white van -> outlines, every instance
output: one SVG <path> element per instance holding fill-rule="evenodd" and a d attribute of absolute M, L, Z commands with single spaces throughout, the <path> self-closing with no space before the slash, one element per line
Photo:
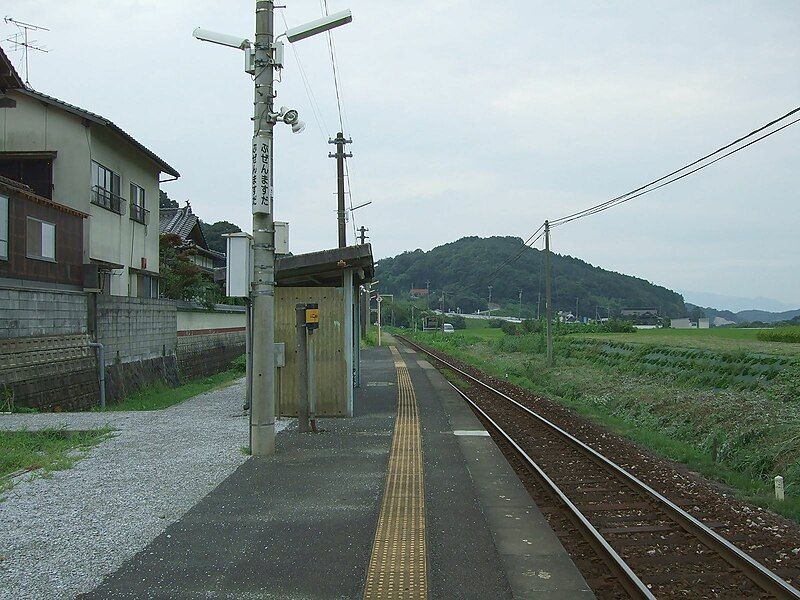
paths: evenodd
<path fill-rule="evenodd" d="M 443 326 L 443 332 L 446 333 L 454 333 L 454 329 L 453 325 L 449 323 L 445 323 Z"/>

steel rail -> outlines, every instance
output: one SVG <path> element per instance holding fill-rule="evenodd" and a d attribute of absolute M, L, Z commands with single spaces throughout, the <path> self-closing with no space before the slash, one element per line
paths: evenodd
<path fill-rule="evenodd" d="M 566 508 L 570 518 L 583 532 L 591 546 L 604 560 L 632 598 L 639 598 L 649 600 L 655 600 L 655 597 L 629 566 L 610 545 L 577 507 L 545 472 L 516 442 L 511 436 L 507 433 L 475 402 L 454 385 L 449 384 L 511 445 L 533 471 L 544 485 L 553 495 L 557 497 Z"/>
<path fill-rule="evenodd" d="M 508 401 L 546 426 L 603 466 L 623 479 L 627 484 L 651 497 L 685 530 L 695 536 L 727 562 L 742 572 L 762 589 L 778 598 L 791 598 L 800 599 L 800 591 L 743 551 L 632 474 L 560 427 L 514 399 L 447 361 L 435 355 L 425 348 L 401 336 L 395 336 L 496 395 Z"/>

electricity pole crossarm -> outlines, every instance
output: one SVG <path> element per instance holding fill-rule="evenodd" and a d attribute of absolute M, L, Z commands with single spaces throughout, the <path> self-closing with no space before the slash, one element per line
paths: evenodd
<path fill-rule="evenodd" d="M 337 200 L 338 246 L 342 248 L 347 246 L 346 233 L 345 184 L 344 182 L 345 178 L 344 159 L 352 157 L 352 153 L 344 153 L 344 145 L 352 143 L 352 139 L 345 139 L 343 133 L 339 132 L 336 138 L 332 140 L 328 139 L 330 144 L 335 144 L 337 149 L 336 153 L 329 153 L 329 158 L 336 158 L 337 162 Z"/>

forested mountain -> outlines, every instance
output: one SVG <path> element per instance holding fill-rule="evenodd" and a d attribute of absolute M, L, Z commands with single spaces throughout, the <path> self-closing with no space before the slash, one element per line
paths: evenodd
<path fill-rule="evenodd" d="M 207 243 L 210 249 L 219 252 L 225 253 L 227 250 L 227 239 L 221 236 L 224 234 L 240 232 L 242 230 L 236 225 L 226 221 L 219 221 L 212 224 L 206 223 L 201 220 L 200 225 Z"/>
<path fill-rule="evenodd" d="M 398 299 L 408 297 L 410 288 L 424 288 L 430 280 L 431 306 L 439 306 L 440 292 L 444 290 L 448 309 L 460 308 L 464 313 L 487 307 L 488 286 L 492 284 L 492 302 L 516 307 L 520 288 L 523 295 L 523 314 L 536 314 L 537 299 L 541 297 L 540 310 L 544 313 L 544 253 L 536 249 L 523 247 L 523 241 L 516 237 L 467 237 L 426 251 L 416 250 L 376 262 L 376 279 L 380 280 L 379 288 L 386 293 L 394 293 Z M 601 269 L 576 258 L 553 254 L 553 302 L 555 310 L 574 310 L 577 302 L 580 316 L 613 315 L 623 308 L 659 308 L 667 317 L 683 316 L 686 312 L 681 294 L 638 278 Z M 498 266 L 521 252 L 519 259 L 502 269 L 494 279 L 489 278 Z"/>

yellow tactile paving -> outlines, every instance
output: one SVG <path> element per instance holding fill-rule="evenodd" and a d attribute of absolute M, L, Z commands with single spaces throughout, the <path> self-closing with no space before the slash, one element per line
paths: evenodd
<path fill-rule="evenodd" d="M 427 562 L 423 468 L 421 436 L 417 402 L 406 364 L 396 348 L 391 348 L 397 373 L 398 395 L 398 409 L 383 499 L 366 580 L 364 595 L 365 600 L 380 599 L 427 599 Z"/>

